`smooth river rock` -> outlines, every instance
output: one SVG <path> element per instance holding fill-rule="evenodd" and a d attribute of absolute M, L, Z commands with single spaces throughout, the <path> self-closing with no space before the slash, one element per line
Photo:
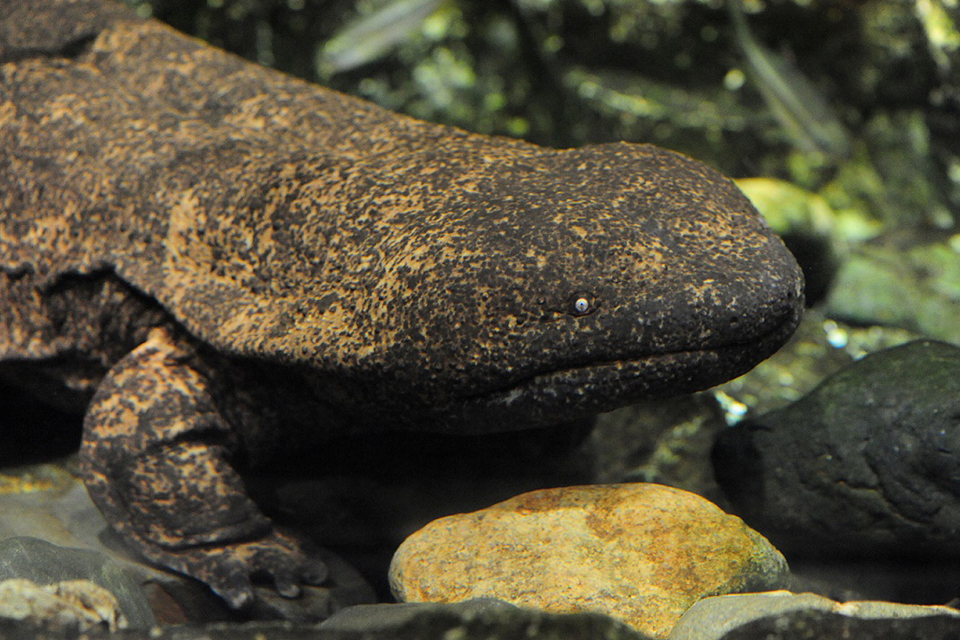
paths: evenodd
<path fill-rule="evenodd" d="M 887 636 L 878 635 L 886 640 L 905 640 L 909 638 L 925 638 L 921 631 L 954 626 L 960 634 L 960 611 L 944 606 L 926 606 L 877 601 L 854 601 L 841 603 L 813 593 L 794 594 L 787 591 L 729 595 L 705 598 L 694 605 L 684 614 L 669 636 L 669 640 L 716 640 L 764 636 L 754 634 L 760 629 L 776 628 L 776 620 L 789 629 L 791 619 L 804 622 L 808 630 L 837 628 L 886 630 Z M 840 636 L 828 635 L 806 636 L 799 632 L 784 638 L 820 637 L 865 637 L 860 635 Z"/>
<path fill-rule="evenodd" d="M 789 574 L 783 556 L 763 537 L 732 516 L 695 494 L 661 485 L 640 483 L 573 487 L 530 492 L 473 513 L 450 516 L 434 521 L 408 538 L 394 556 L 390 572 L 391 587 L 400 602 L 455 602 L 480 597 L 495 597 L 514 604 L 559 613 L 594 611 L 614 617 L 653 637 L 665 637 L 684 611 L 700 598 L 710 595 L 782 588 Z"/>
<path fill-rule="evenodd" d="M 790 557 L 949 560 L 960 560 L 960 409 L 960 347 L 933 341 L 919 341 L 873 353 L 823 382 L 819 387 L 792 405 L 744 423 L 721 434 L 714 447 L 713 460 L 718 481 L 740 515 Z"/>

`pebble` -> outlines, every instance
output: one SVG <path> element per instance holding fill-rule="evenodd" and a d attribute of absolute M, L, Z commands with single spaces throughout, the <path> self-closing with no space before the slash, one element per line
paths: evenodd
<path fill-rule="evenodd" d="M 783 556 L 739 518 L 726 514 L 710 502 L 690 492 L 654 484 L 638 483 L 546 489 L 527 493 L 476 512 L 445 517 L 431 523 L 408 538 L 395 553 L 390 571 L 391 586 L 399 602 L 455 602 L 478 597 L 495 597 L 514 604 L 556 613 L 591 611 L 604 613 L 656 638 L 664 638 L 687 607 L 706 595 L 783 588 L 789 572 Z"/>
<path fill-rule="evenodd" d="M 876 352 L 831 377 L 800 401 L 723 432 L 714 444 L 713 459 L 717 479 L 738 513 L 789 557 L 834 558 L 890 558 L 943 561 L 960 559 L 960 445 L 960 348 L 946 343 L 924 340 Z"/>

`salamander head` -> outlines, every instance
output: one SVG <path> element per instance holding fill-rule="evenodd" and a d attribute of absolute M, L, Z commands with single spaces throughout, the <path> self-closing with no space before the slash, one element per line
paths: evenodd
<path fill-rule="evenodd" d="M 802 309 L 802 275 L 795 260 L 732 181 L 695 160 L 651 146 L 616 144 L 561 151 L 521 147 L 521 153 L 466 157 L 456 154 L 432 156 L 430 172 L 395 188 L 411 200 L 427 204 L 406 218 L 386 259 L 386 268 L 363 314 L 383 329 L 383 347 L 365 361 L 391 379 L 399 395 L 419 399 L 439 426 L 476 422 L 479 430 L 492 420 L 522 417 L 523 427 L 608 410 L 646 398 L 707 388 L 741 374 L 772 353 L 793 333 Z M 423 423 L 422 411 L 411 412 Z"/>

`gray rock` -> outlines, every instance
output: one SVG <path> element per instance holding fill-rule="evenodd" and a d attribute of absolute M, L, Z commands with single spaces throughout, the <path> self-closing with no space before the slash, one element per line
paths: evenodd
<path fill-rule="evenodd" d="M 456 615 L 466 620 L 474 617 L 481 618 L 500 614 L 509 616 L 520 608 L 512 604 L 495 598 L 477 598 L 451 604 L 421 603 L 379 604 L 359 605 L 341 610 L 322 623 L 319 628 L 327 631 L 358 632 L 374 632 L 383 633 L 401 628 L 416 620 L 433 616 Z"/>
<path fill-rule="evenodd" d="M 117 563 L 101 553 L 82 549 L 61 547 L 35 538 L 25 537 L 16 537 L 0 541 L 0 581 L 19 578 L 43 585 L 72 580 L 87 580 L 109 591 L 117 600 L 121 612 L 131 626 L 145 627 L 155 624 L 155 619 L 138 577 L 132 574 Z"/>
<path fill-rule="evenodd" d="M 872 354 L 830 378 L 798 402 L 723 432 L 714 446 L 713 459 L 717 478 L 739 514 L 787 555 L 815 557 L 873 557 L 960 559 L 960 379 L 960 348 L 945 343 L 918 341 Z"/>
<path fill-rule="evenodd" d="M 480 598 L 455 604 L 434 604 L 428 603 L 360 606 L 345 610 L 319 627 L 320 631 L 344 633 L 343 638 L 369 637 L 385 640 L 443 640 L 454 638 L 461 640 L 527 640 L 534 637 L 540 640 L 568 640 L 601 638 L 605 640 L 647 640 L 648 636 L 618 621 L 598 613 L 551 614 L 534 609 L 517 607 L 493 598 Z"/>
<path fill-rule="evenodd" d="M 745 634 L 754 622 L 761 621 L 757 626 L 763 628 L 770 626 L 762 624 L 771 620 L 790 620 L 790 614 L 808 614 L 797 618 L 806 620 L 813 625 L 828 628 L 832 625 L 859 624 L 851 621 L 833 620 L 838 616 L 859 620 L 916 620 L 933 617 L 949 620 L 960 630 L 960 611 L 943 606 L 925 606 L 876 601 L 865 601 L 840 603 L 812 593 L 793 594 L 785 591 L 763 593 L 728 595 L 705 598 L 694 605 L 683 615 L 669 636 L 669 640 L 718 640 L 722 638 L 753 637 Z M 886 625 L 891 631 L 896 627 Z M 884 625 L 876 625 L 880 630 Z"/>
<path fill-rule="evenodd" d="M 7 640 L 147 640 L 479 640 L 584 640 L 596 638 L 606 640 L 651 640 L 646 636 L 601 614 L 585 613 L 558 615 L 496 603 L 486 600 L 452 605 L 364 605 L 353 608 L 320 625 L 296 625 L 288 622 L 159 627 L 151 630 L 122 630 L 108 635 L 98 630 L 78 635 L 0 619 L 0 638 Z"/>
<path fill-rule="evenodd" d="M 843 614 L 817 611 L 796 611 L 751 622 L 724 635 L 720 640 L 839 640 L 843 639 L 868 640 L 955 640 L 960 632 L 960 624 L 954 616 L 933 615 L 920 618 L 894 619 L 868 619 L 852 618 Z"/>

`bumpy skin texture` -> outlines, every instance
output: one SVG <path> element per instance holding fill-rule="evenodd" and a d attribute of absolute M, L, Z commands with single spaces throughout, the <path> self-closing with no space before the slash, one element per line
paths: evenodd
<path fill-rule="evenodd" d="M 795 328 L 802 304 L 802 278 L 794 260 L 730 180 L 694 160 L 652 146 L 615 144 L 560 151 L 423 123 L 241 61 L 104 0 L 5 0 L 0 12 L 0 380 L 18 381 L 66 406 L 87 407 L 82 460 L 91 494 L 110 522 L 146 557 L 205 581 L 237 607 L 251 599 L 250 574 L 267 573 L 285 595 L 324 574 L 302 541 L 273 527 L 244 493 L 238 469 L 322 443 L 330 435 L 390 428 L 461 432 L 533 427 L 576 418 L 652 396 L 702 389 L 740 374 L 774 351 Z"/>

